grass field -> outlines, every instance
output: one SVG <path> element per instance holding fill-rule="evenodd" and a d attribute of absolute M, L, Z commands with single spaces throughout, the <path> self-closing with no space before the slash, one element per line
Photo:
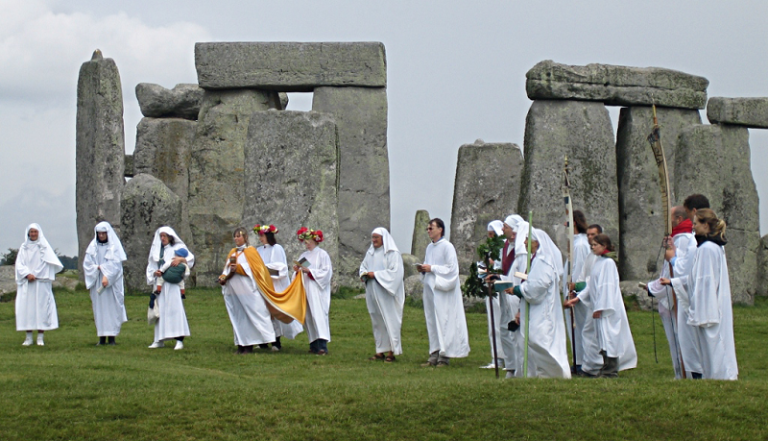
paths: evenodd
<path fill-rule="evenodd" d="M 477 369 L 491 359 L 484 314 L 467 313 L 472 351 L 469 358 L 456 360 L 446 369 L 420 368 L 428 352 L 423 310 L 406 305 L 403 330 L 404 354 L 393 364 L 366 361 L 375 352 L 364 300 L 334 298 L 331 307 L 332 340 L 328 357 L 309 355 L 306 334 L 284 342 L 281 353 L 264 352 L 246 356 L 234 355 L 232 331 L 219 290 L 191 290 L 185 304 L 192 334 L 182 351 L 146 348 L 152 341 L 152 330 L 146 323 L 147 297 L 127 296 L 129 322 L 124 325 L 116 347 L 98 347 L 88 293 L 56 291 L 61 329 L 46 333 L 46 347 L 22 347 L 23 333 L 16 332 L 13 302 L 0 303 L 0 440 L 338 440 L 388 440 L 651 439 L 690 440 L 742 439 L 763 440 L 768 438 L 766 343 L 768 339 L 768 302 L 761 297 L 754 308 L 735 307 L 736 341 L 740 373 L 738 382 L 674 381 L 667 345 L 657 316 L 658 364 L 654 362 L 651 313 L 631 310 L 629 317 L 639 357 L 639 368 L 621 374 L 619 380 L 496 380 L 493 371 Z"/>

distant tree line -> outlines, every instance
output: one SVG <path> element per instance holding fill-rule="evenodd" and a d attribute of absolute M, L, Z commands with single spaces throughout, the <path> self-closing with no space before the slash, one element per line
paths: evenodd
<path fill-rule="evenodd" d="M 56 253 L 60 260 L 65 270 L 68 269 L 78 269 L 78 256 L 72 256 L 72 257 L 63 255 L 56 251 Z M 7 252 L 0 255 L 0 266 L 5 265 L 14 265 L 15 263 L 18 252 L 18 249 L 9 248 Z"/>

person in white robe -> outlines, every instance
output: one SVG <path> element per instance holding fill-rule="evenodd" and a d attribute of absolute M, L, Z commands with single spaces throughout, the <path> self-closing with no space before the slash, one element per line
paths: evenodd
<path fill-rule="evenodd" d="M 322 231 L 303 227 L 297 231 L 297 238 L 304 243 L 306 250 L 299 257 L 298 263 L 305 259 L 308 266 L 294 264 L 293 268 L 296 273 L 300 273 L 303 278 L 307 301 L 307 308 L 304 326 L 308 336 L 310 352 L 319 355 L 328 355 L 327 345 L 331 340 L 329 317 L 331 298 L 331 283 L 333 272 L 332 264 L 329 254 L 317 245 L 324 240 Z"/>
<path fill-rule="evenodd" d="M 505 355 L 501 339 L 501 335 L 506 326 L 500 319 L 501 312 L 500 307 L 501 298 L 498 295 L 485 297 L 485 303 L 487 314 L 488 336 L 490 345 L 491 359 L 489 364 L 481 366 L 482 369 L 495 369 L 497 364 L 503 369 L 505 365 Z M 487 234 L 489 238 L 504 236 L 503 227 L 503 222 L 499 220 L 494 220 L 487 224 Z M 500 267 L 500 264 L 503 259 L 502 251 L 501 249 L 499 255 L 492 257 L 491 264 L 495 267 Z M 496 360 L 494 361 L 494 335 L 495 333 L 496 356 Z M 491 309 L 493 312 L 494 321 L 491 320 Z M 495 325 L 496 329 L 491 328 Z"/>
<path fill-rule="evenodd" d="M 563 262 L 561 253 L 544 231 L 534 228 L 532 234 L 531 253 L 532 253 L 530 270 L 525 281 L 513 288 L 512 292 L 521 299 L 520 328 L 523 341 L 528 331 L 528 376 L 544 378 L 571 378 L 571 371 L 568 363 L 562 301 L 559 290 L 559 282 L 562 275 Z M 526 315 L 530 316 L 530 324 L 526 327 Z M 515 375 L 522 376 L 523 372 L 522 366 Z M 528 242 L 528 236 L 524 241 Z"/>
<path fill-rule="evenodd" d="M 283 247 L 277 243 L 275 236 L 279 230 L 273 225 L 257 225 L 253 231 L 258 233 L 262 246 L 258 247 L 257 251 L 268 268 L 277 274 L 271 274 L 274 289 L 279 292 L 284 291 L 289 285 L 291 281 L 289 275 L 286 255 Z M 272 344 L 272 351 L 280 351 L 282 347 L 281 337 L 285 337 L 292 340 L 304 330 L 302 324 L 295 320 L 288 324 L 281 321 L 273 317 L 272 321 L 275 334 L 275 340 Z M 263 344 L 259 346 L 264 350 L 267 346 Z"/>
<path fill-rule="evenodd" d="M 609 237 L 604 234 L 598 234 L 592 242 L 592 252 L 598 257 L 593 266 L 588 284 L 576 299 L 569 300 L 569 306 L 575 303 L 583 303 L 591 308 L 589 312 L 592 319 L 586 323 L 583 343 L 585 347 L 585 363 L 582 367 L 585 375 L 609 378 L 618 378 L 618 372 L 636 367 L 637 363 L 637 356 L 619 284 L 618 270 L 614 260 L 615 252 Z M 602 362 L 595 361 L 595 350 L 601 356 Z"/>
<path fill-rule="evenodd" d="M 571 273 L 571 284 L 581 275 L 589 255 L 591 254 L 589 240 L 586 233 L 588 228 L 585 216 L 581 210 L 574 210 L 573 214 L 574 218 L 573 232 L 574 232 L 573 250 L 572 254 L 573 258 Z M 575 365 L 572 369 L 572 373 L 578 373 L 581 369 L 583 362 L 583 351 L 582 338 L 584 325 L 588 312 L 586 307 L 582 303 L 577 303 L 571 308 L 574 318 L 572 323 L 571 312 L 566 312 L 565 316 L 566 322 L 566 329 L 569 340 L 573 339 L 571 348 L 575 348 Z M 563 289 L 564 296 L 563 301 L 568 300 L 569 289 Z M 570 288 L 564 283 L 563 288 Z M 567 282 L 567 273 L 564 278 Z"/>
<path fill-rule="evenodd" d="M 730 284 L 724 246 L 726 242 L 724 237 L 726 225 L 711 209 L 698 209 L 694 217 L 693 225 L 698 243 L 690 275 L 660 280 L 663 285 L 672 285 L 678 298 L 678 308 L 686 308 L 688 324 L 696 328 L 699 346 L 703 379 L 738 380 L 738 367 L 735 349 Z"/>
<path fill-rule="evenodd" d="M 160 316 L 154 327 L 154 342 L 148 347 L 152 349 L 163 347 L 166 340 L 176 340 L 174 350 L 180 350 L 184 348 L 184 337 L 189 336 L 190 331 L 178 283 L 171 283 L 167 281 L 162 285 L 162 290 L 155 300 L 158 304 Z M 148 257 L 148 264 L 146 270 L 146 279 L 148 285 L 154 286 L 157 277 L 163 276 L 159 269 L 166 258 L 174 260 L 172 267 L 184 262 L 190 270 L 194 265 L 195 257 L 191 251 L 173 229 L 167 225 L 156 230 Z M 178 256 L 174 257 L 175 249 L 185 248 L 189 255 L 185 258 Z"/>
<path fill-rule="evenodd" d="M 676 301 L 674 292 L 670 286 L 663 286 L 660 282 L 660 278 L 670 278 L 670 267 L 675 277 L 683 277 L 689 275 L 693 264 L 697 243 L 692 232 L 692 222 L 687 217 L 684 207 L 676 206 L 671 209 L 672 240 L 665 253 L 665 258 L 668 262 L 664 263 L 659 279 L 652 281 L 647 285 L 649 294 L 659 299 L 658 310 L 668 341 L 673 368 L 676 380 L 683 378 L 683 365 L 685 369 L 685 378 L 692 379 L 701 379 L 701 365 L 698 344 L 698 340 L 695 327 L 688 325 L 688 318 L 686 309 L 677 307 L 677 314 L 674 313 Z"/>
<path fill-rule="evenodd" d="M 275 342 L 275 335 L 270 312 L 254 278 L 253 269 L 249 263 L 247 254 L 251 252 L 258 254 L 256 250 L 248 244 L 248 232 L 243 228 L 238 228 L 232 233 L 235 245 L 234 256 L 234 263 L 228 260 L 219 279 L 226 308 L 232 325 L 234 337 L 234 343 L 237 347 L 237 354 L 249 354 L 253 352 L 253 346 Z"/>
<path fill-rule="evenodd" d="M 426 230 L 431 241 L 427 246 L 424 262 L 416 267 L 420 273 L 423 285 L 423 302 L 429 341 L 429 359 L 421 366 L 448 366 L 451 358 L 460 358 L 467 357 L 470 351 L 466 321 L 460 284 L 458 260 L 454 246 L 444 238 L 445 225 L 440 218 L 431 219 Z"/>
<path fill-rule="evenodd" d="M 83 270 L 86 287 L 90 292 L 94 316 L 94 320 L 99 340 L 96 346 L 108 344 L 112 346 L 116 344 L 115 338 L 120 332 L 122 324 L 127 321 L 127 317 L 124 299 L 123 263 L 127 258 L 120 240 L 111 225 L 107 222 L 100 222 L 94 228 L 95 236 L 86 249 L 83 264 Z"/>
<path fill-rule="evenodd" d="M 395 356 L 402 354 L 401 330 L 405 297 L 403 276 L 404 272 L 402 257 L 390 233 L 383 226 L 373 230 L 371 237 L 371 244 L 360 266 L 359 273 L 361 280 L 365 283 L 366 295 L 366 304 L 371 320 L 376 352 L 369 360 L 382 360 L 386 362 L 392 362 L 396 360 Z"/>
<path fill-rule="evenodd" d="M 506 372 L 506 378 L 513 378 L 516 370 L 522 365 L 522 340 L 520 339 L 519 320 L 520 298 L 505 292 L 499 295 L 500 313 L 498 317 L 501 325 L 500 338 L 504 356 L 504 368 Z M 515 232 L 527 223 L 517 214 L 508 216 L 502 224 L 502 230 L 506 240 L 501 251 L 502 273 L 500 277 L 502 281 L 510 281 L 517 285 L 521 280 L 513 275 L 517 268 L 515 264 L 525 260 L 526 252 L 523 235 Z"/>
<path fill-rule="evenodd" d="M 52 289 L 52 283 L 55 279 L 55 275 L 63 269 L 63 265 L 46 239 L 42 229 L 38 224 L 33 223 L 26 228 L 24 241 L 19 248 L 15 264 L 15 278 L 17 285 L 17 293 L 15 302 L 16 330 L 26 332 L 26 338 L 22 345 L 29 346 L 33 344 L 33 331 L 38 329 L 37 340 L 37 345 L 44 346 L 44 332 L 57 329 L 59 325 L 56 305 Z"/>

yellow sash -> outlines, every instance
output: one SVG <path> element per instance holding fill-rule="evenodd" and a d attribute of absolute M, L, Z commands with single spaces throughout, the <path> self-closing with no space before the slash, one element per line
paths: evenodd
<path fill-rule="evenodd" d="M 267 304 L 268 309 L 273 317 L 287 324 L 294 320 L 303 324 L 305 320 L 307 304 L 306 297 L 306 293 L 303 284 L 303 277 L 299 276 L 295 277 L 285 291 L 279 292 L 275 291 L 272 279 L 267 268 L 257 250 L 252 247 L 247 247 L 244 251 L 247 260 L 252 272 L 255 281 Z M 228 255 L 228 259 L 237 252 L 237 248 L 233 248 Z"/>

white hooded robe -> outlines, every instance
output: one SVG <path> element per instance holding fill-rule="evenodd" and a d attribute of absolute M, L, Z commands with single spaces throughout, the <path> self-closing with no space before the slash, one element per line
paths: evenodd
<path fill-rule="evenodd" d="M 118 237 L 109 223 L 101 222 L 94 227 L 95 236 L 86 249 L 83 265 L 83 269 L 86 287 L 90 292 L 97 334 L 100 337 L 117 336 L 120 332 L 122 324 L 127 321 L 127 317 L 124 299 L 123 261 L 128 260 Z M 107 232 L 107 243 L 99 243 L 96 235 L 99 232 Z M 107 277 L 108 285 L 102 289 L 102 277 Z"/>
<path fill-rule="evenodd" d="M 331 298 L 331 281 L 333 273 L 331 258 L 326 251 L 317 246 L 312 250 L 304 251 L 298 259 L 304 258 L 310 263 L 309 270 L 313 277 L 301 271 L 308 304 L 304 326 L 307 332 L 310 343 L 320 339 L 330 342 L 331 338 L 329 319 L 329 313 Z"/>
<path fill-rule="evenodd" d="M 20 246 L 15 264 L 15 277 L 17 285 L 17 293 L 15 303 L 16 327 L 17 331 L 27 331 L 38 330 L 45 331 L 57 329 L 59 325 L 56 305 L 52 290 L 52 284 L 56 275 L 63 267 L 60 261 L 46 239 L 39 224 L 33 223 L 26 228 L 25 235 L 25 240 Z M 37 229 L 39 235 L 36 241 L 29 240 L 28 233 L 31 228 Z M 30 283 L 26 277 L 31 273 L 36 279 Z"/>

